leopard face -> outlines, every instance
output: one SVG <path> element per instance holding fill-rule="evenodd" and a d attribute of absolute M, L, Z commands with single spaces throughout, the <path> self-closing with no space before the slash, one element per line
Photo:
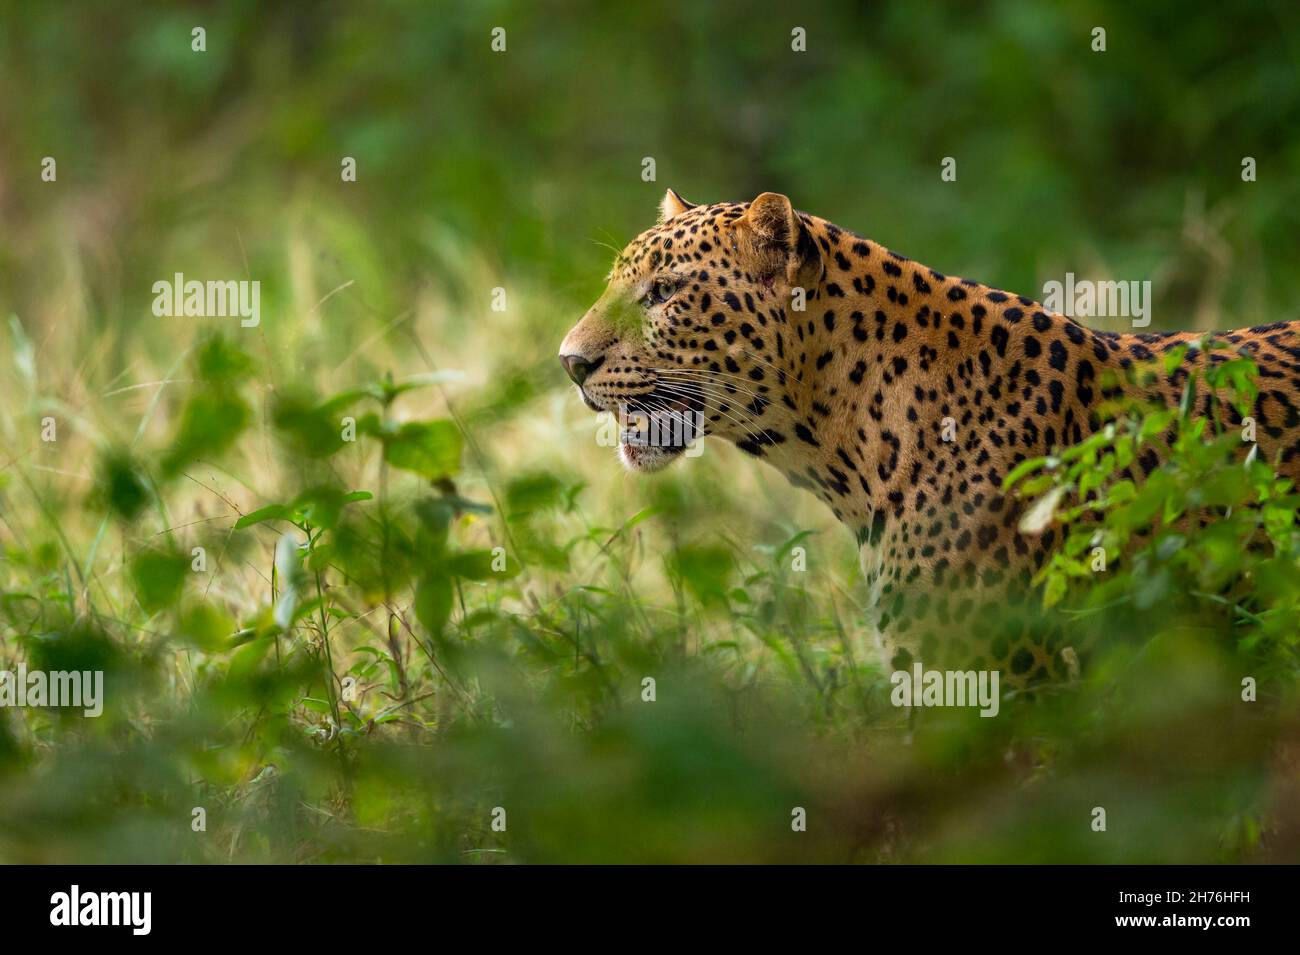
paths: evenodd
<path fill-rule="evenodd" d="M 683 454 L 693 440 L 714 434 L 751 449 L 785 439 L 770 425 L 767 411 L 789 383 L 783 362 L 786 340 L 780 329 L 792 288 L 815 282 L 821 270 L 820 257 L 807 231 L 784 197 L 766 194 L 748 205 L 735 202 L 696 207 L 670 189 L 662 202 L 660 223 L 635 238 L 616 258 L 605 292 L 566 337 L 559 351 L 563 366 L 589 408 L 615 413 L 622 423 L 619 456 L 628 469 L 658 471 Z"/>

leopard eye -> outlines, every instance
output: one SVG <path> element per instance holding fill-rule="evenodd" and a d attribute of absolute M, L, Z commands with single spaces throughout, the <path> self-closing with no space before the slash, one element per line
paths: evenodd
<path fill-rule="evenodd" d="M 668 279 L 657 279 L 652 284 L 649 291 L 642 301 L 646 305 L 660 304 L 669 300 L 675 293 L 678 287 L 676 283 Z"/>

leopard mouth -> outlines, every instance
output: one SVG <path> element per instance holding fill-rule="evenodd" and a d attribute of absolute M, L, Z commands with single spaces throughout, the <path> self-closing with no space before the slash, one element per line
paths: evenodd
<path fill-rule="evenodd" d="M 704 435 L 703 402 L 697 395 L 675 391 L 671 394 L 657 388 L 645 394 L 630 398 L 618 407 L 616 414 L 619 420 L 619 453 L 621 459 L 629 468 L 640 471 L 653 471 L 661 469 L 682 454 Z"/>

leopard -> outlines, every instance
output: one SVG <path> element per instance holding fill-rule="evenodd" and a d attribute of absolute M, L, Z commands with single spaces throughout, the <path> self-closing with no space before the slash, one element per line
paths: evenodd
<path fill-rule="evenodd" d="M 1243 421 L 1230 402 L 1212 403 L 1191 372 L 1225 355 L 1194 346 L 1202 331 L 1120 332 L 1093 329 L 1028 297 L 937 271 L 823 218 L 795 209 L 786 195 L 766 191 L 749 202 L 692 203 L 670 188 L 660 203 L 658 221 L 618 252 L 603 293 L 563 339 L 558 352 L 563 369 L 590 410 L 620 414 L 619 456 L 627 469 L 647 474 L 665 469 L 703 438 L 724 439 L 818 497 L 855 536 L 866 585 L 865 620 L 885 668 L 897 671 L 934 664 L 997 670 L 1010 688 L 1078 679 L 1080 658 L 1065 622 L 1032 612 L 1034 576 L 1059 544 L 1055 527 L 1028 534 L 1020 526 L 1028 503 L 1002 485 L 1017 464 L 1078 444 L 1102 427 L 1101 402 L 1128 395 L 1175 407 L 1190 381 L 1208 413 Z M 1256 363 L 1260 383 L 1254 409 L 1260 453 L 1285 477 L 1300 478 L 1300 321 L 1221 332 L 1226 346 Z M 1140 481 L 1162 464 L 1159 452 L 1148 447 L 1124 474 Z M 645 440 L 650 426 L 671 419 L 684 422 Z M 1162 369 L 1153 379 L 1131 373 L 1149 364 Z"/>

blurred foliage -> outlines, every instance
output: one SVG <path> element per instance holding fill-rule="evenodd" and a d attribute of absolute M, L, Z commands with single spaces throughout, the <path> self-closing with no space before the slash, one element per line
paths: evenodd
<path fill-rule="evenodd" d="M 703 202 L 771 191 L 942 269 L 1029 294 L 1063 273 L 1153 281 L 1155 327 L 1233 327 L 1296 317 L 1300 247 L 1300 10 L 1272 2 L 1203 11 L 1170 2 L 784 5 L 254 2 L 7 5 L 0 15 L 0 309 L 10 321 L 0 349 L 0 668 L 103 669 L 107 701 L 97 720 L 58 710 L 0 710 L 0 859 L 7 861 L 1293 861 L 1300 853 L 1294 491 L 1192 416 L 1123 408 L 1102 436 L 1021 474 L 1063 543 L 1043 579 L 1045 601 L 1099 635 L 1080 684 L 1005 703 L 998 719 L 935 710 L 907 725 L 864 633 L 854 542 L 815 502 L 725 446 L 650 480 L 622 474 L 553 360 L 559 338 L 598 294 L 613 251 L 652 221 L 665 185 Z M 261 323 L 153 316 L 152 283 L 173 277 L 261 281 Z M 1170 445 L 1172 460 L 1140 488 L 1116 475 L 1155 440 Z M 1108 573 L 1081 575 L 1095 545 L 1107 553 Z M 1231 368 L 1224 388 L 1249 389 L 1249 369 Z M 808 53 L 790 51 L 791 27 L 808 29 Z M 957 182 L 939 180 L 942 157 L 957 158 Z M 1258 160 L 1258 182 L 1241 182 L 1242 157 Z M 1241 702 L 1243 677 L 1258 680 L 1258 703 Z M 1108 833 L 1089 827 L 1096 805 L 1107 807 Z M 807 809 L 808 831 L 791 832 L 792 808 Z M 1107 28 L 1107 52 L 1090 50 L 1093 27 Z M 191 51 L 192 27 L 207 29 L 207 52 Z M 40 180 L 44 156 L 57 158 L 57 182 Z M 507 52 L 490 50 L 494 26 L 507 29 Z M 357 182 L 339 178 L 346 156 L 357 159 Z M 657 182 L 641 181 L 643 158 L 656 159 Z"/>

